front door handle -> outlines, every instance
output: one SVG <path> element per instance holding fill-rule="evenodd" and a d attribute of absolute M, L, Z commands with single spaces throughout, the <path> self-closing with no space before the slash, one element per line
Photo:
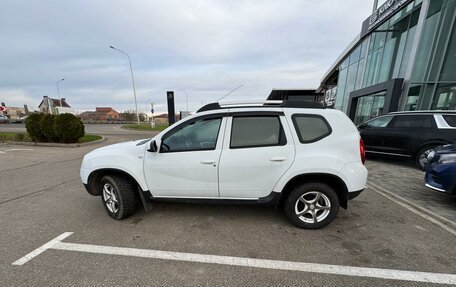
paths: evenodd
<path fill-rule="evenodd" d="M 285 161 L 286 159 L 286 157 L 272 157 L 268 160 L 278 162 Z"/>
<path fill-rule="evenodd" d="M 204 164 L 214 164 L 217 162 L 214 160 L 202 160 L 201 163 Z"/>

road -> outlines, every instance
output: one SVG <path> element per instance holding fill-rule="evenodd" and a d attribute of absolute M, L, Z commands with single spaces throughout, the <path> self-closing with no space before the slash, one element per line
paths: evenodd
<path fill-rule="evenodd" d="M 124 221 L 115 221 L 105 213 L 99 197 L 89 196 L 79 180 L 79 167 L 84 154 L 103 145 L 152 136 L 150 132 L 120 130 L 114 126 L 94 126 L 87 126 L 86 132 L 106 135 L 107 141 L 99 144 L 77 148 L 59 148 L 0 145 L 2 168 L 0 172 L 0 270 L 1 286 L 55 286 L 59 285 L 98 286 L 118 285 L 127 286 L 324 286 L 430 286 L 419 279 L 422 273 L 411 273 L 412 281 L 375 278 L 375 271 L 366 272 L 359 268 L 355 274 L 349 273 L 352 267 L 380 268 L 387 278 L 401 275 L 400 271 L 430 272 L 437 278 L 452 278 L 440 273 L 456 274 L 456 260 L 455 235 L 373 190 L 369 189 L 349 203 L 349 210 L 341 210 L 335 221 L 324 229 L 312 231 L 299 229 L 289 224 L 282 212 L 271 207 L 223 205 L 199 205 L 168 203 L 156 203 L 148 214 L 142 210 Z M 74 232 L 63 240 L 65 247 L 48 249 L 24 264 L 17 266 L 12 263 L 65 232 Z M 372 179 L 382 183 L 380 176 L 389 165 L 379 161 L 368 165 Z M 171 259 L 156 259 L 160 251 L 173 251 Z M 312 263 L 306 272 L 296 270 L 296 263 Z M 275 260 L 266 268 L 258 266 L 257 259 Z M 250 267 L 234 264 L 240 262 L 241 258 L 250 258 Z M 284 261 L 291 261 L 290 270 L 280 269 Z M 106 254 L 93 253 L 94 248 L 106 250 Z M 326 270 L 327 266 L 339 272 L 334 274 Z M 195 262 L 200 258 L 216 263 Z M 1 125 L 0 130 L 18 128 Z M 151 257 L 138 256 L 134 253 L 147 254 Z M 71 251 L 68 246 L 72 246 L 80 251 Z"/>
<path fill-rule="evenodd" d="M 89 134 L 110 135 L 127 135 L 127 139 L 131 135 L 138 134 L 142 134 L 148 136 L 149 133 L 142 131 L 136 131 L 126 130 L 121 128 L 122 125 L 116 124 L 105 125 L 101 124 L 85 124 L 85 132 Z M 23 124 L 0 124 L 0 132 L 26 132 L 25 125 Z"/>

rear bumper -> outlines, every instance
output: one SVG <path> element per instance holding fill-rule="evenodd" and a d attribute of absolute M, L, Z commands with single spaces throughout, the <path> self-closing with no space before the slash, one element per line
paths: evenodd
<path fill-rule="evenodd" d="M 363 189 L 356 191 L 348 192 L 347 197 L 348 200 L 351 200 L 359 196 L 364 190 L 365 189 Z"/>
<path fill-rule="evenodd" d="M 349 193 L 354 192 L 362 191 L 365 187 L 367 182 L 368 172 L 367 168 L 359 161 L 355 161 L 357 162 L 352 162 L 345 165 L 345 166 L 341 171 L 341 177 L 344 181 L 349 192 Z"/>

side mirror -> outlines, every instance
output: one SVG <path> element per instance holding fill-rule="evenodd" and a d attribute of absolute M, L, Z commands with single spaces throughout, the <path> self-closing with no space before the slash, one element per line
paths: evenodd
<path fill-rule="evenodd" d="M 153 140 L 150 142 L 150 146 L 148 150 L 146 151 L 151 152 L 157 152 L 158 148 L 157 147 L 156 141 L 154 140 Z"/>

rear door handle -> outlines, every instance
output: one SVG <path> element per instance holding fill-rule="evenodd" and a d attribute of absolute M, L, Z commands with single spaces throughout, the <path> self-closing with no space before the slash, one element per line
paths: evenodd
<path fill-rule="evenodd" d="M 285 161 L 286 159 L 286 157 L 272 157 L 268 160 L 278 162 Z"/>
<path fill-rule="evenodd" d="M 214 160 L 202 160 L 201 163 L 204 164 L 214 164 L 217 162 Z"/>

